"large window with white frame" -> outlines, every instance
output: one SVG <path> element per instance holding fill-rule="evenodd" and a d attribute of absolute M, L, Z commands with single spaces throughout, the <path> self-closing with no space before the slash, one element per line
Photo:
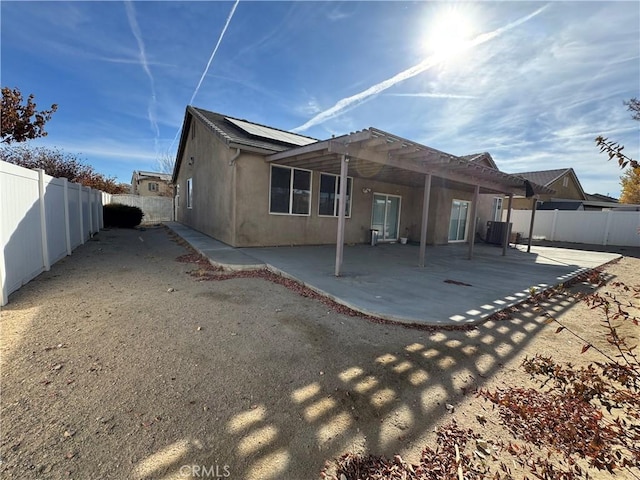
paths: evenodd
<path fill-rule="evenodd" d="M 494 197 L 493 199 L 492 210 L 491 220 L 500 222 L 502 218 L 503 201 L 503 197 Z"/>
<path fill-rule="evenodd" d="M 312 171 L 284 166 L 272 165 L 271 167 L 269 212 L 273 214 L 306 215 L 310 215 L 311 195 L 311 181 Z"/>
<path fill-rule="evenodd" d="M 320 173 L 320 180 L 318 214 L 320 216 L 332 216 L 337 217 L 339 213 L 340 185 L 340 177 L 334 174 Z M 351 213 L 351 196 L 353 179 L 348 176 L 346 188 L 346 202 L 345 213 L 346 217 L 350 217 Z"/>
<path fill-rule="evenodd" d="M 192 178 L 188 178 L 186 182 L 186 206 L 189 210 L 193 207 L 192 200 L 192 194 L 193 190 L 192 185 Z"/>

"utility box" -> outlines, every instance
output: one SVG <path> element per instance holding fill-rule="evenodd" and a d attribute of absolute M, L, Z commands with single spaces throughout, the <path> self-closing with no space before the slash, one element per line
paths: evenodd
<path fill-rule="evenodd" d="M 503 245 L 504 239 L 507 238 L 507 231 L 511 231 L 511 223 L 494 221 L 488 221 L 487 226 L 486 243 L 499 245 Z"/>
<path fill-rule="evenodd" d="M 379 231 L 376 229 L 370 229 L 370 242 L 371 246 L 376 246 L 378 242 L 379 235 Z"/>

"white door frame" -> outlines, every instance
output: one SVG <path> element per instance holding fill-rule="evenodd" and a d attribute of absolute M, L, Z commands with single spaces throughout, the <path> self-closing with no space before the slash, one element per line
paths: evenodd
<path fill-rule="evenodd" d="M 384 232 L 380 232 L 379 241 L 382 242 L 394 242 L 399 240 L 400 234 L 400 223 L 402 203 L 402 195 L 397 195 L 379 192 L 373 192 L 372 203 L 371 220 L 370 224 L 373 229 L 373 220 L 375 200 L 375 196 L 393 197 L 398 198 L 398 209 L 396 231 L 396 238 L 383 238 Z M 385 215 L 384 219 L 383 228 L 386 227 L 387 222 L 388 204 L 385 204 Z"/>
<path fill-rule="evenodd" d="M 450 212 L 448 234 L 448 243 L 463 243 L 467 241 L 469 230 L 470 211 L 471 211 L 472 202 L 468 200 L 453 198 L 450 205 Z M 449 239 L 450 228 L 451 224 L 451 211 L 453 207 L 453 202 L 459 202 L 467 204 L 467 213 L 465 221 L 465 231 L 463 239 L 453 240 Z M 458 221 L 458 230 L 460 224 Z"/>

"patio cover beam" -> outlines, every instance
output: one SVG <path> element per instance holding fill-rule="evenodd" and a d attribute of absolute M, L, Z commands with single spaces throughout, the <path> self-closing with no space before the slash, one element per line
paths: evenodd
<path fill-rule="evenodd" d="M 506 252 L 510 237 L 511 229 L 510 223 L 511 221 L 512 204 L 513 200 L 513 194 L 509 194 L 509 206 L 506 220 L 507 226 L 505 234 L 505 238 L 503 240 L 503 247 L 502 256 L 506 256 Z"/>

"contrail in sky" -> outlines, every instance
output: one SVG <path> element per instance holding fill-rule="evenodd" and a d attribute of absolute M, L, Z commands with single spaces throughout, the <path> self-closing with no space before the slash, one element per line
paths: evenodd
<path fill-rule="evenodd" d="M 220 34 L 216 44 L 210 56 L 204 71 L 203 72 L 188 104 L 190 106 L 198 93 L 201 86 L 206 76 L 223 38 L 235 12 L 240 0 L 236 0 L 228 16 L 224 26 Z M 175 136 L 168 149 L 169 152 L 177 140 L 181 130 L 181 128 L 179 128 Z"/>
<path fill-rule="evenodd" d="M 236 0 L 228 16 L 225 24 L 221 32 L 217 42 L 199 81 L 189 102 L 191 104 L 196 96 L 205 77 L 215 56 L 236 9 L 239 3 L 239 0 Z"/>
<path fill-rule="evenodd" d="M 433 67 L 442 61 L 442 56 L 437 54 L 430 56 L 418 64 L 403 71 L 386 80 L 374 85 L 363 91 L 354 95 L 341 99 L 332 107 L 324 111 L 319 113 L 302 125 L 291 130 L 293 132 L 300 132 L 338 116 L 346 109 L 362 102 L 369 97 L 376 95 L 389 88 L 403 81 L 413 77 Z M 464 51 L 487 42 L 524 23 L 543 12 L 549 5 L 547 4 L 528 15 L 512 22 L 491 32 L 479 35 L 462 46 L 460 51 Z"/>
<path fill-rule="evenodd" d="M 413 97 L 436 98 L 461 99 L 475 99 L 479 97 L 468 95 L 455 94 L 441 93 L 417 92 L 419 93 L 398 93 L 384 94 L 389 96 L 406 97 Z"/>
<path fill-rule="evenodd" d="M 150 81 L 152 98 L 148 108 L 148 117 L 156 136 L 154 140 L 157 152 L 159 135 L 160 134 L 156 116 L 156 106 L 157 102 L 154 79 L 151 73 L 146 55 L 145 47 L 140 29 L 136 19 L 136 15 L 133 4 L 130 0 L 125 0 L 124 4 L 126 11 L 129 24 L 132 32 L 137 42 L 139 50 L 139 60 L 142 67 Z"/>

